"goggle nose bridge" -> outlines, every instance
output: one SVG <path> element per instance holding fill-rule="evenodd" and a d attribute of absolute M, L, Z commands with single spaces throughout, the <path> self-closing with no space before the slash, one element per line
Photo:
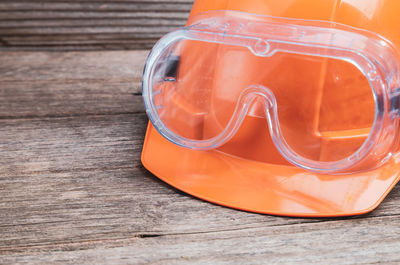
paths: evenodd
<path fill-rule="evenodd" d="M 249 110 L 249 109 L 256 99 L 261 99 L 264 105 L 264 113 L 267 118 L 270 129 L 270 132 L 272 126 L 270 116 L 270 108 L 276 108 L 276 100 L 274 95 L 272 91 L 266 87 L 258 84 L 254 84 L 249 86 L 242 91 L 237 101 L 235 109 L 227 125 L 222 132 L 211 141 L 211 146 L 203 148 L 208 149 L 216 148 L 222 145 L 227 142 L 235 135 L 242 123 Z"/>
<path fill-rule="evenodd" d="M 280 132 L 280 128 L 274 128 L 279 125 L 277 111 L 277 104 L 276 99 L 272 91 L 268 88 L 262 85 L 258 84 L 254 84 L 245 88 L 241 93 L 237 101 L 235 109 L 227 125 L 221 134 L 214 139 L 212 146 L 212 148 L 216 148 L 222 145 L 228 141 L 234 136 L 241 125 L 245 117 L 248 113 L 250 108 L 257 99 L 260 99 L 264 106 L 263 110 L 268 122 L 269 128 L 271 134 L 275 134 L 276 132 Z"/>
<path fill-rule="evenodd" d="M 259 84 L 253 84 L 244 89 L 240 95 L 233 114 L 230 120 L 222 133 L 213 139 L 211 148 L 216 148 L 227 142 L 236 134 L 249 110 L 256 99 L 261 99 L 264 104 L 264 111 L 268 124 L 270 135 L 277 149 L 288 162 L 302 166 L 298 163 L 296 158 L 301 157 L 293 150 L 292 150 L 286 142 L 282 134 L 279 123 L 277 106 L 277 102 L 273 92 L 268 88 Z"/>
<path fill-rule="evenodd" d="M 238 101 L 248 105 L 250 106 L 256 99 L 261 99 L 262 101 L 265 105 L 265 110 L 267 110 L 271 108 L 275 105 L 276 105 L 276 99 L 272 91 L 268 88 L 262 85 L 258 84 L 254 84 L 249 86 L 243 90 Z"/>

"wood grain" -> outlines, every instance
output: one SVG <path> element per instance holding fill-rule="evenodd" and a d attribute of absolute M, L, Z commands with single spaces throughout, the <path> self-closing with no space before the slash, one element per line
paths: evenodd
<path fill-rule="evenodd" d="M 0 81 L 2 85 L 0 92 L 0 119 L 36 117 L 48 116 L 55 117 L 87 114 L 104 114 L 135 113 L 144 111 L 141 94 L 141 76 L 148 51 L 116 51 L 105 53 L 96 52 L 78 53 L 73 52 L 60 54 L 54 53 L 28 53 L 20 52 L 0 53 L 0 61 L 4 63 L 0 65 Z"/>
<path fill-rule="evenodd" d="M 114 264 L 379 264 L 399 264 L 400 260 L 398 253 L 399 246 L 397 235 L 400 231 L 398 218 L 382 218 L 331 222 L 328 227 L 326 223 L 310 223 L 281 226 L 249 228 L 205 233 L 172 234 L 153 237 L 134 237 L 130 239 L 114 239 L 101 246 L 93 241 L 77 245 L 69 244 L 53 246 L 53 252 L 47 253 L 38 248 L 28 253 L 15 253 L 6 257 L 5 262 L 12 262 L 17 261 L 21 263 L 38 264 L 50 261 L 54 264 L 97 264 L 101 263 Z M 384 236 L 385 240 L 381 240 Z"/>
<path fill-rule="evenodd" d="M 139 1 L 132 1 L 124 0 L 120 1 L 66 0 L 49 1 L 39 0 L 30 1 L 22 0 L 0 0 L 0 50 L 93 50 L 148 49 L 164 34 L 176 28 L 184 25 L 194 1 L 189 0 L 155 1 L 151 0 Z"/>
<path fill-rule="evenodd" d="M 276 217 L 233 210 L 193 198 L 163 183 L 143 168 L 140 162 L 140 155 L 147 122 L 140 96 L 140 75 L 148 51 L 114 51 L 108 52 L 0 52 L 0 180 L 0 264 L 237 264 L 371 264 L 375 263 L 398 264 L 400 247 L 400 187 L 396 187 L 376 210 L 364 216 L 350 218 L 312 219 Z"/>
<path fill-rule="evenodd" d="M 149 51 L 112 51 L 108 52 L 68 52 L 62 53 L 34 52 L 29 53 L 21 52 L 0 52 L 0 81 L 24 81 L 28 82 L 35 81 L 56 81 L 60 82 L 74 80 L 87 80 L 91 81 L 95 80 L 102 81 L 130 81 L 140 83 L 145 61 Z"/>

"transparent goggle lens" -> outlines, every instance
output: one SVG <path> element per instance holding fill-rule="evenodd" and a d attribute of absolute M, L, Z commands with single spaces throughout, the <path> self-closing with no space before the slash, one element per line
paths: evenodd
<path fill-rule="evenodd" d="M 266 125 L 270 135 L 253 132 L 252 137 L 270 137 L 274 145 L 287 161 L 304 168 L 321 172 L 333 172 L 342 171 L 369 157 L 373 161 L 380 161 L 390 149 L 395 138 L 394 127 L 395 113 L 391 108 L 391 97 L 400 85 L 398 58 L 397 53 L 391 44 L 376 34 L 358 30 L 338 24 L 329 24 L 319 21 L 295 20 L 254 15 L 229 11 L 217 12 L 201 15 L 197 23 L 167 35 L 156 44 L 149 56 L 143 77 L 143 93 L 147 112 L 155 128 L 166 138 L 176 144 L 193 149 L 211 149 L 220 147 L 233 137 L 244 120 L 250 118 Z"/>
<path fill-rule="evenodd" d="M 153 101 L 162 122 L 173 133 L 187 139 L 197 141 L 211 140 L 222 134 L 230 122 L 245 115 L 265 120 L 268 115 L 277 115 L 282 137 L 294 152 L 303 157 L 317 161 L 336 161 L 347 157 L 360 148 L 369 134 L 374 121 L 375 107 L 372 90 L 365 76 L 353 65 L 343 60 L 283 52 L 279 52 L 267 58 L 254 55 L 245 47 L 218 44 L 192 40 L 183 40 L 171 47 L 159 63 L 158 77 L 154 79 L 153 90 Z M 253 96 L 244 103 L 248 106 L 241 106 L 244 90 L 255 85 L 268 88 L 276 99 L 276 114 L 270 104 L 254 91 Z"/>

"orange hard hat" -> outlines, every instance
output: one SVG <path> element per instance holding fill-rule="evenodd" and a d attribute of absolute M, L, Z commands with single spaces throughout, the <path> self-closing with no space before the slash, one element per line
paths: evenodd
<path fill-rule="evenodd" d="M 143 77 L 143 96 L 150 121 L 147 130 L 142 155 L 142 164 L 158 177 L 173 186 L 192 195 L 217 204 L 248 211 L 278 215 L 315 217 L 355 215 L 366 213 L 376 208 L 400 178 L 399 125 L 400 89 L 400 59 L 397 49 L 400 45 L 400 24 L 396 15 L 400 4 L 390 0 L 278 0 L 196 0 L 186 26 L 166 35 L 155 45 L 147 61 Z"/>

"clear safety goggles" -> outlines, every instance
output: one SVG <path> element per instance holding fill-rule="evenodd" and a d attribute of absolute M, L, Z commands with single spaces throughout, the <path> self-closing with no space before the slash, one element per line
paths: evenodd
<path fill-rule="evenodd" d="M 189 149 L 206 150 L 218 148 L 232 138 L 246 117 L 264 120 L 274 144 L 285 159 L 296 166 L 315 172 L 332 174 L 347 173 L 375 168 L 388 160 L 397 149 L 399 93 L 400 82 L 399 69 L 399 59 L 396 49 L 389 41 L 374 33 L 331 22 L 270 17 L 231 11 L 214 11 L 204 13 L 194 19 L 188 26 L 169 33 L 159 40 L 152 50 L 147 60 L 143 77 L 143 95 L 147 113 L 153 125 L 161 135 L 175 144 Z M 254 132 L 253 137 L 265 137 Z"/>

